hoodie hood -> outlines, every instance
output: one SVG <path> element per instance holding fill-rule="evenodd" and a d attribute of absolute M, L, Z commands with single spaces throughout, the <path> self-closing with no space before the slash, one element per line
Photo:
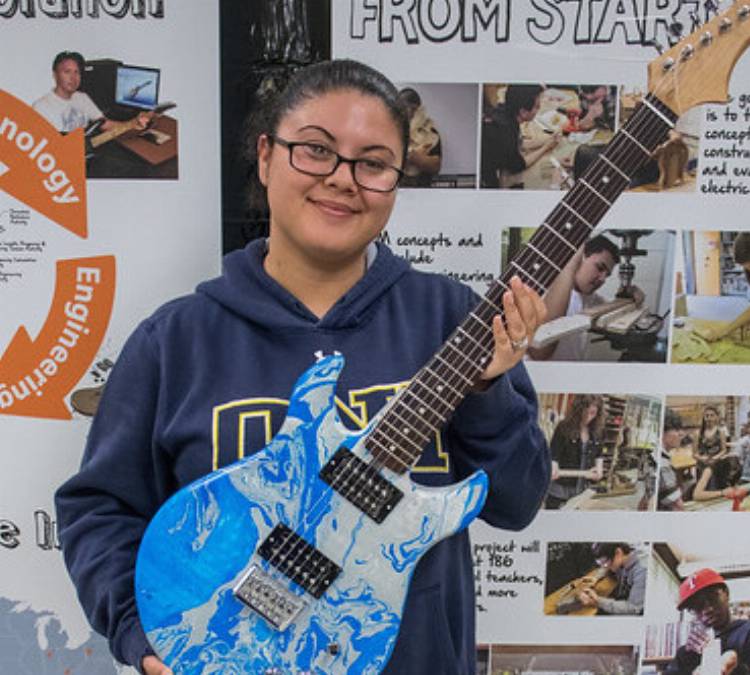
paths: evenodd
<path fill-rule="evenodd" d="M 384 293 L 410 269 L 408 263 L 396 256 L 385 246 L 377 243 L 377 255 L 366 273 L 348 292 L 343 295 L 324 317 L 319 319 L 305 305 L 268 275 L 263 266 L 266 249 L 265 239 L 258 239 L 249 243 L 244 249 L 233 252 L 224 257 L 222 275 L 199 285 L 196 293 L 206 296 L 223 307 L 247 320 L 273 330 L 321 328 L 330 329 L 352 328 L 364 322 Z"/>

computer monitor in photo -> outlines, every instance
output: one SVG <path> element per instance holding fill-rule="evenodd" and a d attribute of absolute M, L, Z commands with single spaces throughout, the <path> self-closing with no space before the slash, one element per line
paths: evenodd
<path fill-rule="evenodd" d="M 159 69 L 126 65 L 120 65 L 117 69 L 115 101 L 118 106 L 128 106 L 139 109 L 148 110 L 155 108 L 158 104 L 160 73 Z"/>

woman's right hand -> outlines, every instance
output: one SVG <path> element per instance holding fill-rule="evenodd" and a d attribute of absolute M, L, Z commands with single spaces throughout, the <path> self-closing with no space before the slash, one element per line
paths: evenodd
<path fill-rule="evenodd" d="M 142 663 L 142 669 L 146 675 L 173 675 L 173 671 L 165 665 L 163 663 L 157 656 L 150 655 L 143 658 Z"/>

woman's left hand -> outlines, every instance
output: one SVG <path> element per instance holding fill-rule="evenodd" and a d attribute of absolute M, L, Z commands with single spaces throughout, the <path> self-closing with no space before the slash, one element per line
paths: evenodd
<path fill-rule="evenodd" d="M 514 275 L 510 282 L 510 289 L 503 294 L 502 300 L 505 317 L 505 326 L 499 314 L 493 319 L 493 328 L 495 347 L 493 356 L 480 380 L 491 380 L 515 366 L 523 357 L 537 329 L 546 320 L 546 307 L 539 295 Z"/>

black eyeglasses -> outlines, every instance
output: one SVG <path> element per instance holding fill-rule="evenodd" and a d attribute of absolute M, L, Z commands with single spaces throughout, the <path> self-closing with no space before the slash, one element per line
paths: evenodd
<path fill-rule="evenodd" d="M 402 170 L 375 158 L 347 158 L 322 144 L 310 142 L 298 142 L 288 141 L 277 136 L 269 136 L 273 141 L 289 149 L 289 164 L 296 170 L 308 175 L 323 177 L 332 175 L 342 162 L 350 165 L 354 182 L 360 187 L 366 190 L 384 193 L 393 191 L 397 186 L 403 174 Z"/>

